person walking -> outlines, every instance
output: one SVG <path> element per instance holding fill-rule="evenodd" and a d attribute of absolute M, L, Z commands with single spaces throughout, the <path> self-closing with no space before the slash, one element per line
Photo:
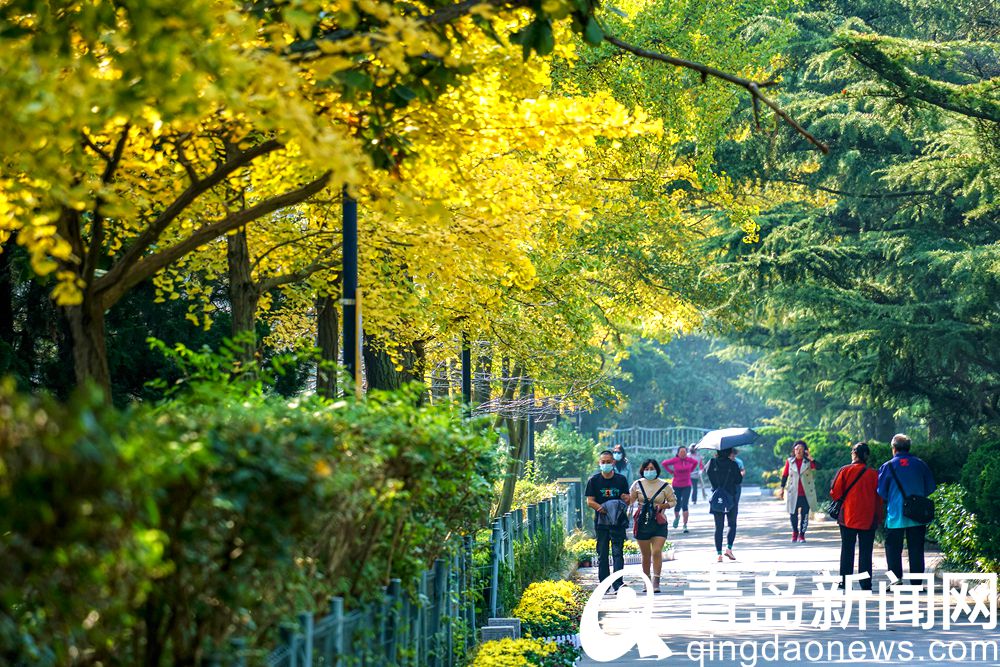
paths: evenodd
<path fill-rule="evenodd" d="M 878 472 L 878 494 L 886 503 L 886 526 L 885 549 L 888 569 L 901 581 L 903 575 L 902 556 L 904 537 L 907 545 L 910 573 L 920 574 L 925 572 L 924 550 L 927 524 L 904 515 L 904 499 L 908 496 L 920 496 L 926 499 L 936 488 L 934 478 L 926 463 L 910 453 L 912 440 L 904 434 L 896 434 L 891 441 L 893 458 L 881 466 Z"/>
<path fill-rule="evenodd" d="M 628 520 L 626 503 L 631 500 L 628 484 L 624 476 L 615 472 L 613 453 L 607 449 L 599 454 L 599 471 L 589 479 L 585 490 L 586 502 L 595 512 L 594 518 L 599 580 L 604 581 L 611 573 L 608 562 L 609 550 L 615 572 L 624 569 L 624 560 L 623 547 L 625 539 L 625 531 Z M 615 592 L 623 583 L 619 580 L 612 585 Z"/>
<path fill-rule="evenodd" d="M 804 542 L 811 508 L 818 507 L 815 486 L 815 471 L 818 466 L 809 453 L 807 444 L 802 439 L 793 444 L 793 456 L 786 460 L 782 475 L 781 489 L 779 491 L 779 498 L 784 496 L 787 511 L 790 517 L 792 528 L 792 542 Z"/>
<path fill-rule="evenodd" d="M 692 492 L 692 484 L 691 475 L 698 466 L 698 462 L 688 454 L 687 447 L 681 446 L 677 449 L 675 457 L 662 461 L 663 470 L 673 476 L 672 486 L 677 498 L 676 504 L 674 508 L 674 518 L 673 527 L 677 528 L 683 517 L 683 532 L 688 534 L 689 508 L 689 502 Z"/>
<path fill-rule="evenodd" d="M 627 485 L 631 485 L 633 478 L 630 462 L 626 455 L 625 448 L 621 445 L 615 445 L 611 450 L 614 463 L 614 471 L 619 474 L 625 477 Z"/>
<path fill-rule="evenodd" d="M 630 501 L 638 504 L 635 514 L 634 532 L 642 557 L 642 570 L 647 577 L 651 577 L 654 593 L 660 592 L 660 578 L 662 566 L 663 547 L 668 535 L 667 521 L 664 512 L 677 503 L 674 491 L 670 484 L 660 478 L 661 470 L 655 459 L 646 459 L 639 467 L 639 477 L 630 487 Z"/>
<path fill-rule="evenodd" d="M 737 526 L 738 504 L 736 499 L 742 479 L 738 466 L 731 458 L 728 450 L 720 450 L 710 462 L 706 472 L 714 489 L 710 502 L 710 509 L 715 519 L 715 544 L 718 562 L 723 562 L 723 556 L 736 561 L 732 549 L 735 539 Z M 723 532 L 726 522 L 728 522 L 728 531 L 725 552 L 722 548 Z"/>
<path fill-rule="evenodd" d="M 859 583 L 862 590 L 872 590 L 873 580 L 873 549 L 877 526 L 880 519 L 882 503 L 878 491 L 878 473 L 867 465 L 870 449 L 866 443 L 858 442 L 851 449 L 852 463 L 842 467 L 836 474 L 830 490 L 830 499 L 841 502 L 838 522 L 841 538 L 840 565 L 841 582 L 839 588 L 847 587 L 847 576 L 854 574 L 855 543 L 858 547 L 858 573 L 868 573 L 868 579 Z"/>
<path fill-rule="evenodd" d="M 705 485 L 703 481 L 704 464 L 699 453 L 692 445 L 689 449 L 688 455 L 696 461 L 697 467 L 691 472 L 691 485 L 692 489 L 691 500 L 691 504 L 697 504 L 699 497 L 699 487 L 701 490 L 701 499 L 705 498 Z"/>

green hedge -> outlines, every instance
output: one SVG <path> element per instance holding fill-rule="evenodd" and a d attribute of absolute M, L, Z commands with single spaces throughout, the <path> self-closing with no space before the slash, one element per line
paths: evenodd
<path fill-rule="evenodd" d="M 362 403 L 233 395 L 232 388 L 204 388 L 158 407 L 139 407 L 123 413 L 106 408 L 98 395 L 80 394 L 65 406 L 45 398 L 18 396 L 8 382 L 0 390 L 0 593 L 0 662 L 47 665 L 69 664 L 71 656 L 101 664 L 196 664 L 234 635 L 248 638 L 253 646 L 270 646 L 279 624 L 301 609 L 318 609 L 329 595 L 340 594 L 351 602 L 377 593 L 392 576 L 411 581 L 443 551 L 449 536 L 483 521 L 489 511 L 497 443 L 447 409 L 420 405 L 417 392 L 374 393 Z"/>

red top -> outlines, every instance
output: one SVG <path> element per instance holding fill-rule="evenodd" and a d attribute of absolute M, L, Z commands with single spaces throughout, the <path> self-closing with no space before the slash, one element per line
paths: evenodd
<path fill-rule="evenodd" d="M 865 464 L 858 463 L 845 466 L 838 471 L 829 495 L 833 500 L 841 499 L 845 491 L 859 475 L 865 475 L 850 490 L 843 502 L 839 523 L 851 529 L 866 530 L 873 528 L 881 516 L 882 500 L 877 494 L 878 480 L 878 473 L 870 468 L 863 472 Z"/>
<path fill-rule="evenodd" d="M 806 460 L 804 458 L 800 460 L 792 458 L 796 461 L 798 473 L 800 472 L 798 486 L 797 495 L 801 497 L 807 495 L 801 481 L 801 472 L 802 462 Z M 782 476 L 786 478 L 788 477 L 790 473 L 788 460 L 786 460 Z M 810 461 L 810 467 L 815 470 L 817 467 L 815 461 Z"/>
<path fill-rule="evenodd" d="M 673 475 L 673 481 L 672 486 L 675 488 L 684 488 L 692 486 L 691 479 L 691 474 L 698 466 L 699 461 L 690 456 L 683 458 L 676 456 L 666 460 L 661 463 L 662 468 Z"/>

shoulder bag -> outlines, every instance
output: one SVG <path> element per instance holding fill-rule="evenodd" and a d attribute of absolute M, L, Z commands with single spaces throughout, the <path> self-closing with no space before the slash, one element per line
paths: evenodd
<path fill-rule="evenodd" d="M 839 521 L 841 510 L 848 494 L 853 487 L 868 471 L 868 467 L 866 465 L 861 473 L 853 480 L 838 500 L 830 500 L 826 505 L 823 512 L 831 519 L 835 521 Z"/>
<path fill-rule="evenodd" d="M 934 502 L 925 496 L 919 495 L 907 495 L 902 486 L 895 471 L 894 467 L 890 461 L 889 468 L 892 475 L 903 499 L 902 513 L 904 517 L 908 518 L 920 524 L 928 524 L 934 519 L 935 513 L 935 509 Z"/>

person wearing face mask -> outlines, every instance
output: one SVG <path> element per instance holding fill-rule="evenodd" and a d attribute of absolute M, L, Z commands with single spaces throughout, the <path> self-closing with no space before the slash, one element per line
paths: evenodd
<path fill-rule="evenodd" d="M 626 455 L 625 448 L 621 445 L 615 445 L 611 450 L 614 463 L 614 471 L 619 474 L 625 477 L 627 485 L 631 485 L 633 479 L 629 460 Z"/>
<path fill-rule="evenodd" d="M 613 453 L 606 449 L 599 456 L 599 465 L 600 471 L 588 480 L 585 492 L 586 502 L 595 512 L 594 518 L 599 580 L 604 581 L 612 572 L 608 565 L 609 550 L 613 561 L 613 571 L 624 570 L 624 556 L 623 551 L 627 521 L 627 503 L 631 498 L 625 477 L 615 472 Z M 622 581 L 618 579 L 613 586 L 615 592 L 622 585 Z"/>
<path fill-rule="evenodd" d="M 664 513 L 677 503 L 675 494 L 670 484 L 659 478 L 661 470 L 656 461 L 652 458 L 644 460 L 639 469 L 640 478 L 631 485 L 631 503 L 639 503 L 634 516 L 635 524 L 634 531 L 642 556 L 642 570 L 648 578 L 652 572 L 653 593 L 660 593 L 660 576 L 662 565 L 662 550 L 668 534 L 667 520 Z"/>

